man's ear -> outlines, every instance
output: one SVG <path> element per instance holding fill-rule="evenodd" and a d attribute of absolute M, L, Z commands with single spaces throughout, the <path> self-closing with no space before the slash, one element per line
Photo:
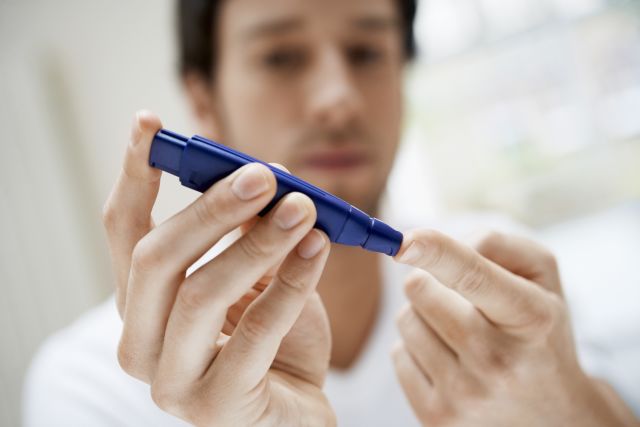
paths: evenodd
<path fill-rule="evenodd" d="M 193 72 L 189 72 L 183 76 L 183 83 L 193 115 L 197 121 L 200 133 L 204 136 L 214 139 L 218 139 L 222 137 L 217 102 L 211 83 L 207 78 L 199 73 Z"/>

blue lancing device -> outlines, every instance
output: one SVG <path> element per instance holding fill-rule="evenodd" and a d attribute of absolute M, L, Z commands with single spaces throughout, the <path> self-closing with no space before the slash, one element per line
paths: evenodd
<path fill-rule="evenodd" d="M 292 192 L 300 192 L 311 198 L 317 210 L 317 219 L 314 226 L 327 234 L 331 242 L 353 246 L 360 246 L 368 250 L 393 256 L 397 254 L 402 243 L 403 235 L 378 219 L 371 217 L 343 200 L 308 183 L 299 178 L 252 157 L 210 140 L 197 136 L 189 138 L 167 130 L 162 129 L 155 135 L 151 147 L 149 165 L 179 177 L 181 184 L 203 193 L 216 182 L 246 164 L 256 162 L 264 164 L 272 170 L 277 181 L 277 190 L 273 199 L 258 215 L 263 216 L 285 195 Z"/>

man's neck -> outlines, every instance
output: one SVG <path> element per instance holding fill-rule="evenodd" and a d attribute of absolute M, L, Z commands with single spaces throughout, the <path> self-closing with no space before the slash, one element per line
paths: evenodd
<path fill-rule="evenodd" d="M 380 268 L 380 255 L 357 248 L 338 245 L 333 245 L 328 261 L 318 287 L 318 291 L 324 303 L 330 320 L 333 343 L 331 355 L 331 366 L 338 369 L 346 369 L 350 367 L 360 354 L 369 336 L 376 319 L 381 298 L 382 280 Z"/>

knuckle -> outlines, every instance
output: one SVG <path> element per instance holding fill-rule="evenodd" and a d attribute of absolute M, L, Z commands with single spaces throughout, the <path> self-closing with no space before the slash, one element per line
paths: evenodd
<path fill-rule="evenodd" d="M 163 252 L 159 246 L 154 244 L 148 237 L 143 237 L 135 246 L 132 253 L 131 264 L 133 271 L 148 271 L 163 263 Z"/>
<path fill-rule="evenodd" d="M 137 363 L 121 340 L 118 350 L 117 355 L 118 362 L 121 368 L 126 372 L 130 374 L 136 370 Z"/>
<path fill-rule="evenodd" d="M 402 354 L 404 350 L 404 344 L 400 339 L 393 344 L 391 351 L 391 356 L 394 363 L 394 364 L 398 365 L 400 361 Z"/>
<path fill-rule="evenodd" d="M 395 319 L 397 327 L 401 330 L 404 330 L 411 322 L 414 315 L 413 310 L 410 305 L 405 305 L 397 314 Z"/>
<path fill-rule="evenodd" d="M 482 289 L 485 283 L 485 270 L 479 261 L 475 260 L 470 263 L 470 264 L 461 274 L 455 284 L 456 288 L 462 293 L 466 295 L 471 295 L 475 294 Z"/>
<path fill-rule="evenodd" d="M 207 305 L 209 297 L 208 292 L 196 283 L 192 282 L 186 281 L 179 288 L 177 296 L 177 304 L 181 311 L 181 313 L 189 318 L 203 309 Z"/>
<path fill-rule="evenodd" d="M 452 407 L 441 397 L 435 397 L 429 400 L 422 411 L 421 421 L 430 426 L 442 426 L 447 425 L 454 419 L 455 415 Z"/>
<path fill-rule="evenodd" d="M 270 240 L 266 242 L 258 237 L 256 232 L 249 232 L 242 237 L 238 242 L 241 250 L 249 259 L 259 260 L 269 256 L 274 250 L 275 243 L 267 243 L 272 241 Z"/>
<path fill-rule="evenodd" d="M 281 288 L 286 292 L 290 292 L 296 294 L 305 293 L 310 287 L 310 283 L 300 277 L 300 272 L 292 271 L 279 271 L 277 274 L 277 282 Z"/>
<path fill-rule="evenodd" d="M 532 312 L 530 325 L 535 335 L 541 338 L 544 338 L 549 335 L 555 326 L 562 311 L 562 304 L 559 297 L 555 295 L 550 295 L 546 302 L 540 305 L 539 308 Z"/>
<path fill-rule="evenodd" d="M 246 312 L 235 332 L 240 334 L 245 342 L 254 343 L 262 341 L 269 331 L 267 322 L 261 314 L 259 310 L 252 310 L 247 312 Z"/>
<path fill-rule="evenodd" d="M 423 290 L 425 283 L 426 277 L 423 271 L 418 269 L 414 269 L 405 279 L 404 287 L 406 295 L 415 295 Z"/>
<path fill-rule="evenodd" d="M 112 202 L 108 199 L 103 206 L 102 211 L 102 221 L 103 225 L 107 231 L 111 231 L 114 228 L 117 221 L 117 210 L 113 206 Z"/>
<path fill-rule="evenodd" d="M 138 354 L 130 349 L 128 345 L 122 339 L 118 345 L 117 358 L 119 364 L 123 371 L 133 377 L 145 381 L 149 380 L 145 365 Z"/>
<path fill-rule="evenodd" d="M 558 271 L 558 261 L 556 257 L 549 249 L 545 248 L 541 248 L 541 261 L 544 266 L 548 269 L 552 271 Z"/>
<path fill-rule="evenodd" d="M 475 329 L 472 324 L 465 319 L 458 321 L 453 319 L 440 317 L 440 321 L 446 332 L 443 334 L 453 343 L 463 349 L 469 348 L 469 342 L 475 331 Z"/>
<path fill-rule="evenodd" d="M 512 374 L 515 362 L 511 354 L 501 346 L 496 344 L 492 345 L 485 341 L 481 343 L 479 339 L 475 339 L 472 345 L 473 350 L 472 353 L 478 365 L 479 371 L 483 376 L 494 381 L 500 381 L 508 379 Z"/>
<path fill-rule="evenodd" d="M 444 257 L 446 253 L 447 241 L 445 236 L 441 233 L 435 230 L 423 230 L 421 234 L 421 239 L 429 249 L 427 252 L 427 261 L 429 265 L 435 265 L 440 263 Z"/>
<path fill-rule="evenodd" d="M 175 414 L 179 414 L 179 403 L 176 395 L 172 388 L 163 381 L 161 380 L 155 380 L 150 387 L 150 392 L 153 402 L 161 409 L 169 413 Z"/>
<path fill-rule="evenodd" d="M 198 199 L 197 203 L 194 204 L 194 210 L 199 222 L 205 225 L 224 224 L 229 220 L 227 214 L 232 211 L 229 201 L 225 200 L 217 195 L 217 187 L 214 186 L 211 191 L 206 193 Z"/>
<path fill-rule="evenodd" d="M 466 402 L 463 403 L 467 404 L 468 402 L 485 396 L 485 389 L 481 386 L 479 382 L 465 375 L 466 376 L 458 375 L 452 382 L 450 389 L 451 394 Z"/>
<path fill-rule="evenodd" d="M 504 238 L 503 234 L 495 230 L 487 230 L 482 232 L 473 246 L 479 253 L 484 254 L 489 254 L 493 253 L 496 247 L 502 242 Z"/>

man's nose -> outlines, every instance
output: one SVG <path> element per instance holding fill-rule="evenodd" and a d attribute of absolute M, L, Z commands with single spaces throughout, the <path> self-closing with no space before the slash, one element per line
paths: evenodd
<path fill-rule="evenodd" d="M 361 95 L 347 59 L 337 51 L 328 50 L 322 53 L 316 64 L 309 83 L 308 106 L 308 114 L 312 122 L 321 127 L 339 130 L 357 118 L 361 111 L 362 107 Z"/>

